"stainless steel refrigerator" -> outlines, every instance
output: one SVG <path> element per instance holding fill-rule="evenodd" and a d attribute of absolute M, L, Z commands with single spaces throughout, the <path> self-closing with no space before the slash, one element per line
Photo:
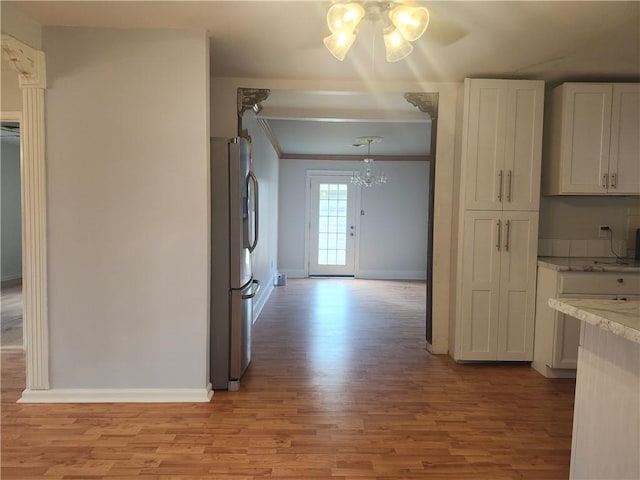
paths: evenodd
<path fill-rule="evenodd" d="M 239 390 L 240 379 L 251 361 L 251 336 L 253 312 L 253 299 L 260 287 L 259 281 L 253 277 L 251 255 L 258 243 L 258 181 L 252 170 L 251 141 L 249 135 L 234 138 L 211 138 L 211 230 L 212 234 L 211 257 L 212 261 L 211 268 L 210 376 L 213 389 Z"/>

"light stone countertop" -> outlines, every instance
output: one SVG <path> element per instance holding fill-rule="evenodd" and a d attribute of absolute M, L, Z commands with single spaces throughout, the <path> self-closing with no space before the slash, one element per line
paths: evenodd
<path fill-rule="evenodd" d="M 615 272 L 640 273 L 640 262 L 631 258 L 623 258 L 620 264 L 615 258 L 607 257 L 602 258 L 592 257 L 538 257 L 538 266 L 547 268 L 558 271 L 572 271 L 595 272 Z"/>
<path fill-rule="evenodd" d="M 563 313 L 611 332 L 616 335 L 621 336 L 633 342 L 640 344 L 640 301 L 630 301 L 576 298 L 564 298 L 560 299 L 550 298 L 548 302 L 549 306 Z"/>

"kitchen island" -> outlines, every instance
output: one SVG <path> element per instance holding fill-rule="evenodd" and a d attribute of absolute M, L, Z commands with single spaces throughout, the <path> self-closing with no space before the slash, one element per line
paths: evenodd
<path fill-rule="evenodd" d="M 629 301 L 576 298 L 551 299 L 548 306 L 581 320 L 573 426 L 570 479 L 640 479 L 640 301 Z"/>

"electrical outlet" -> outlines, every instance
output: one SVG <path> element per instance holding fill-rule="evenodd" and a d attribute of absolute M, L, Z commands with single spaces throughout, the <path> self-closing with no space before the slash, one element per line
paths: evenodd
<path fill-rule="evenodd" d="M 608 232 L 610 231 L 609 226 L 605 225 L 599 225 L 598 232 L 598 237 L 601 238 L 608 238 Z"/>

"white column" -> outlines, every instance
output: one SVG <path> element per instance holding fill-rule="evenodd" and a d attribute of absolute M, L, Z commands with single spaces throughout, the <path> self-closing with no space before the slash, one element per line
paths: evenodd
<path fill-rule="evenodd" d="M 23 298 L 25 325 L 27 375 L 26 386 L 28 390 L 49 389 L 48 360 L 47 282 L 46 227 L 46 198 L 44 136 L 44 88 L 25 86 L 22 89 L 23 97 L 23 118 L 21 126 L 22 171 L 22 200 L 23 264 Z"/>
<path fill-rule="evenodd" d="M 18 74 L 23 97 L 21 128 L 21 160 L 23 287 L 24 320 L 26 345 L 26 390 L 49 390 L 47 292 L 46 193 L 45 160 L 44 109 L 44 94 L 46 86 L 45 63 L 44 53 L 28 46 L 13 37 L 3 34 L 0 43 L 2 53 Z"/>

